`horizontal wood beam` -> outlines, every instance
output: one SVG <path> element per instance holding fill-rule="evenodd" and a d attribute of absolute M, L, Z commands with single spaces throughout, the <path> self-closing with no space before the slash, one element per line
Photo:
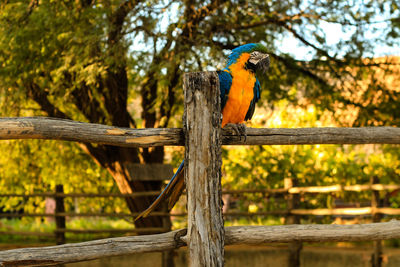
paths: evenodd
<path fill-rule="evenodd" d="M 159 195 L 161 191 L 146 191 L 144 192 L 134 192 L 129 194 L 113 193 L 54 193 L 50 192 L 36 193 L 24 194 L 14 193 L 10 193 L 0 194 L 0 197 L 25 197 L 23 198 L 30 197 L 50 197 L 54 198 L 57 197 L 92 198 L 115 198 L 136 197 L 151 196 L 155 196 Z"/>
<path fill-rule="evenodd" d="M 0 251 L 0 266 L 9 266 L 22 265 L 26 266 L 51 265 L 96 259 L 106 257 L 123 255 L 135 253 L 152 252 L 162 251 L 181 247 L 186 244 L 186 230 L 182 229 L 166 233 L 153 235 L 110 238 L 93 241 L 55 246 L 32 248 L 24 248 Z M 270 226 L 247 226 L 225 227 L 225 245 L 245 244 L 250 245 L 256 245 L 270 243 L 284 243 L 296 241 L 305 242 L 322 242 L 363 241 L 382 240 L 400 238 L 400 221 L 394 220 L 389 222 L 365 224 L 345 225 L 292 225 Z"/>
<path fill-rule="evenodd" d="M 119 217 L 117 218 L 123 217 L 127 217 L 134 218 L 140 214 L 139 212 L 135 213 L 80 213 L 68 212 L 64 212 L 62 213 L 0 213 L 0 218 L 5 217 L 56 217 L 54 216 L 63 217 Z M 186 214 L 187 213 L 172 214 L 168 212 L 155 211 L 148 215 L 149 216 L 163 216 L 167 217 L 172 216 L 185 216 Z"/>
<path fill-rule="evenodd" d="M 53 118 L 39 117 L 18 117 L 16 118 L 0 118 L 0 140 L 23 139 L 47 139 L 82 142 L 85 143 L 95 143 L 127 147 L 173 146 L 183 146 L 185 141 L 182 128 L 154 128 L 142 129 L 122 128 L 98 124 L 87 123 Z M 400 128 L 392 127 L 375 127 L 341 128 L 325 127 L 321 128 L 248 128 L 246 141 L 242 138 L 241 140 L 232 129 L 223 129 L 222 134 L 222 145 L 290 145 L 313 144 L 400 144 Z"/>
<path fill-rule="evenodd" d="M 182 129 L 164 129 L 160 128 L 140 129 L 122 128 L 98 124 L 90 123 L 78 122 L 70 120 L 42 117 L 25 117 L 21 118 L 0 118 L 0 139 L 48 139 L 80 142 L 85 143 L 95 143 L 127 147 L 142 147 L 172 145 L 183 145 L 183 136 Z"/>
<path fill-rule="evenodd" d="M 288 193 L 290 194 L 309 193 L 329 193 L 333 192 L 352 191 L 358 192 L 365 191 L 373 190 L 376 191 L 387 191 L 396 190 L 400 189 L 400 185 L 390 184 L 388 185 L 384 184 L 352 185 L 344 185 L 336 184 L 338 185 L 324 186 L 320 186 L 298 187 L 293 187 L 288 189 Z"/>
<path fill-rule="evenodd" d="M 400 215 L 400 209 L 398 208 L 383 208 L 365 207 L 362 207 L 358 208 L 345 208 L 323 209 L 294 209 L 289 212 L 290 214 L 299 215 L 316 215 L 320 216 L 333 215 L 349 215 L 353 216 L 364 215 L 381 214 L 390 215 Z"/>
<path fill-rule="evenodd" d="M 54 232 L 68 233 L 79 234 L 89 234 L 108 233 L 135 233 L 146 234 L 165 232 L 169 231 L 171 229 L 166 228 L 156 227 L 147 227 L 149 228 L 144 228 L 124 229 L 64 229 L 55 229 Z"/>
<path fill-rule="evenodd" d="M 356 192 L 373 190 L 376 191 L 387 191 L 398 190 L 400 189 L 400 185 L 394 184 L 368 184 L 364 185 L 360 184 L 352 185 L 338 185 L 323 186 L 293 187 L 288 189 L 284 188 L 270 189 L 249 189 L 227 190 L 223 190 L 221 194 L 247 194 L 252 193 L 275 194 L 281 194 L 320 193 L 326 193 L 346 191 L 356 191 Z M 148 191 L 144 192 L 134 192 L 129 194 L 113 193 L 54 193 L 50 192 L 26 194 L 10 193 L 0 194 L 0 197 L 54 197 L 67 197 L 90 198 L 99 198 L 116 197 L 120 198 L 131 197 L 154 196 L 159 195 L 161 191 Z M 186 192 L 182 193 L 186 195 Z"/>
<path fill-rule="evenodd" d="M 124 255 L 134 253 L 155 252 L 173 249 L 185 245 L 179 238 L 180 235 L 186 234 L 186 230 L 178 230 L 176 231 L 161 234 L 141 236 L 121 237 L 104 239 L 92 241 L 54 246 L 31 248 L 26 248 L 0 251 L 0 267 L 11 266 L 51 266 L 66 263 L 96 259 L 106 257 Z"/>
<path fill-rule="evenodd" d="M 160 233 L 167 232 L 171 229 L 158 227 L 149 228 L 143 228 L 121 229 L 56 229 L 51 232 L 45 232 L 23 231 L 9 231 L 11 230 L 4 231 L 0 231 L 0 235 L 20 235 L 25 236 L 48 237 L 54 237 L 55 232 L 67 233 L 80 234 L 85 234 L 114 233 L 124 233 L 122 234 L 131 233 L 149 234 L 156 233 Z"/>
<path fill-rule="evenodd" d="M 400 215 L 400 208 L 385 208 L 363 207 L 355 208 L 350 207 L 346 208 L 318 209 L 302 209 L 280 210 L 253 212 L 229 211 L 223 213 L 223 216 L 228 217 L 251 217 L 256 216 L 279 215 L 283 216 L 291 214 L 294 215 L 316 215 L 320 216 L 337 215 L 350 215 L 352 216 L 378 214 L 393 215 Z M 130 213 L 79 213 L 68 212 L 64 213 L 8 213 L 0 214 L 0 218 L 5 217 L 54 217 L 56 216 L 75 217 L 135 217 L 139 214 L 137 213 L 128 214 Z M 148 216 L 180 217 L 187 216 L 187 213 L 179 213 L 157 212 L 158 211 L 152 213 Z M 86 230 L 76 230 L 76 232 L 82 231 Z M 120 232 L 124 232 L 124 230 L 117 230 Z M 140 230 L 130 231 L 133 232 L 137 232 Z"/>
<path fill-rule="evenodd" d="M 225 241 L 225 245 L 241 244 L 254 245 L 270 243 L 286 243 L 295 241 L 304 242 L 344 242 L 367 241 L 393 239 L 400 237 L 400 221 L 392 220 L 393 221 L 381 223 L 361 224 L 348 225 L 322 224 L 296 225 L 264 226 L 249 226 L 225 227 L 226 234 Z"/>

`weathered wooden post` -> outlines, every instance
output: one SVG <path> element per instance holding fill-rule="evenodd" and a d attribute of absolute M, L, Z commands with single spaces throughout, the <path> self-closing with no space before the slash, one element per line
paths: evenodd
<path fill-rule="evenodd" d="M 56 240 L 57 245 L 65 244 L 65 233 L 64 231 L 66 227 L 66 220 L 65 215 L 60 215 L 60 213 L 65 213 L 64 197 L 56 194 L 64 194 L 63 185 L 61 184 L 57 184 L 59 185 L 56 185 L 55 208 L 55 216 L 56 228 L 55 232 Z"/>
<path fill-rule="evenodd" d="M 377 212 L 377 209 L 381 207 L 381 201 L 380 197 L 379 190 L 372 190 L 371 206 L 372 208 L 372 222 L 376 223 L 381 221 L 382 216 L 381 214 Z M 371 257 L 371 263 L 372 267 L 381 267 L 382 265 L 383 250 L 382 245 L 382 241 L 380 240 L 375 240 L 374 242 L 373 240 L 374 247 L 374 251 Z M 379 179 L 377 176 L 373 176 L 372 178 L 371 176 L 371 186 L 375 184 L 379 184 Z"/>
<path fill-rule="evenodd" d="M 285 224 L 300 224 L 300 216 L 293 214 L 291 214 L 291 210 L 299 208 L 300 200 L 300 194 L 293 194 L 289 192 L 289 189 L 298 186 L 298 178 L 291 179 L 293 178 L 284 178 L 284 186 L 288 191 L 286 198 L 287 198 L 287 208 L 289 212 L 285 219 Z M 291 267 L 300 267 L 300 255 L 302 248 L 302 242 L 295 241 L 288 244 L 289 255 L 289 259 L 288 266 Z"/>
<path fill-rule="evenodd" d="M 219 81 L 216 72 L 197 72 L 185 74 L 184 79 L 185 107 L 184 117 L 185 147 L 185 178 L 187 190 L 188 227 L 187 238 L 189 253 L 188 261 L 190 266 L 224 266 L 224 231 L 222 213 L 221 186 L 221 138 L 220 129 L 221 123 L 219 89 Z"/>

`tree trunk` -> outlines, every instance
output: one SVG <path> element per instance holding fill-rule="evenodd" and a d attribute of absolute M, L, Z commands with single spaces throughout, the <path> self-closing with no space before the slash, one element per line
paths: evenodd
<path fill-rule="evenodd" d="M 132 163 L 138 163 L 138 149 L 107 146 L 100 146 L 94 147 L 90 144 L 86 144 L 81 146 L 84 150 L 92 156 L 97 162 L 99 164 L 107 169 L 115 181 L 121 193 L 128 194 L 135 192 L 154 191 L 160 190 L 161 185 L 161 181 L 139 181 L 135 179 L 135 169 L 126 167 Z M 170 221 L 169 217 L 155 216 L 150 216 L 134 222 L 137 228 L 144 227 L 162 227 L 170 230 Z M 128 208 L 133 214 L 144 210 L 155 200 L 156 196 L 146 197 L 137 198 L 129 197 L 125 198 Z M 166 207 L 162 205 L 160 208 L 156 209 L 165 211 Z"/>
<path fill-rule="evenodd" d="M 155 191 L 160 190 L 161 185 L 161 181 L 135 181 L 135 175 L 133 171 L 129 171 L 121 162 L 117 161 L 112 164 L 115 168 L 107 168 L 113 177 L 121 193 L 125 194 L 129 194 L 135 192 L 151 191 Z M 151 197 L 139 197 L 141 198 L 126 197 L 125 200 L 129 209 L 132 213 L 139 212 L 144 210 L 155 200 L 155 196 Z M 163 217 L 159 216 L 150 216 L 134 222 L 136 227 L 169 227 L 165 225 Z M 162 210 L 162 207 L 158 209 L 158 210 Z"/>
<path fill-rule="evenodd" d="M 135 174 L 133 169 L 126 166 L 131 163 L 139 163 L 139 149 L 103 146 L 103 150 L 99 153 L 93 153 L 94 158 L 111 173 L 121 193 L 128 193 L 160 190 L 162 182 L 158 181 L 139 181 L 135 179 Z M 113 126 L 125 127 L 129 127 L 134 123 L 127 110 L 127 102 L 128 82 L 126 68 L 126 64 L 120 64 L 110 69 L 104 83 L 105 101 L 105 106 L 109 115 L 109 119 Z M 159 216 L 150 216 L 134 222 L 137 228 L 144 227 L 162 227 L 170 230 L 170 219 Z M 133 213 L 140 212 L 144 210 L 155 200 L 156 196 L 142 197 L 138 198 L 128 197 L 125 198 L 129 210 Z M 150 151 L 153 153 L 148 153 L 148 150 L 144 150 L 143 157 L 146 163 L 163 163 L 164 151 L 163 147 L 158 147 Z M 166 210 L 166 206 L 161 205 L 157 210 Z"/>

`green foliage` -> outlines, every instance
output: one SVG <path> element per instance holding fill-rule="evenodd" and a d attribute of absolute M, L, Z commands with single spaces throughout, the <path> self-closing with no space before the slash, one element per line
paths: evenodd
<path fill-rule="evenodd" d="M 372 177 L 378 177 L 381 184 L 398 184 L 400 180 L 400 173 L 397 167 L 400 162 L 400 155 L 398 151 L 398 146 L 386 145 L 307 145 L 289 146 L 278 145 L 274 146 L 245 146 L 241 147 L 233 146 L 224 150 L 223 171 L 223 189 L 269 189 L 284 188 L 284 179 L 289 178 L 297 180 L 298 186 L 303 187 L 312 186 L 370 184 Z M 293 128 L 298 127 L 308 127 L 317 123 L 317 111 L 311 106 L 306 109 L 292 106 L 285 101 L 281 101 L 270 115 L 267 110 L 259 116 L 260 110 L 257 111 L 255 121 L 252 126 Z M 371 202 L 371 192 L 365 191 L 363 192 L 350 192 L 326 194 L 308 194 L 302 195 L 301 208 L 334 208 L 334 199 L 340 199 L 349 203 L 356 203 Z M 287 204 L 281 197 L 275 198 L 267 198 L 261 194 L 249 194 L 235 203 L 237 209 L 247 211 L 267 211 L 285 209 Z M 392 207 L 397 207 L 400 196 L 394 195 L 391 199 Z M 268 115 L 270 119 L 265 122 L 263 117 Z"/>
<path fill-rule="evenodd" d="M 64 193 L 88 193 L 119 192 L 109 174 L 103 169 L 92 161 L 90 157 L 79 149 L 76 144 L 69 142 L 34 140 L 19 140 L 17 141 L 4 141 L 0 143 L 0 150 L 4 152 L 0 156 L 0 191 L 6 193 L 29 194 L 33 193 L 54 192 L 56 184 L 64 184 Z M 76 208 L 83 212 L 91 212 L 102 211 L 109 212 L 125 208 L 125 202 L 121 199 L 111 202 L 106 199 L 79 199 L 76 201 L 70 198 L 65 198 L 66 210 L 73 210 Z M 44 198 L 42 197 L 24 198 L 16 197 L 7 198 L 3 197 L 0 200 L 0 205 L 4 211 L 15 211 L 22 208 L 28 213 L 36 212 L 41 213 L 45 213 Z"/>
<path fill-rule="evenodd" d="M 25 98 L 30 89 L 24 87 L 32 86 L 33 82 L 42 91 L 46 91 L 51 102 L 73 118 L 84 119 L 78 115 L 76 108 L 70 105 L 71 100 L 70 95 L 77 85 L 84 83 L 92 87 L 96 82 L 96 77 L 104 75 L 104 58 L 96 54 L 96 50 L 104 49 L 105 43 L 101 40 L 104 33 L 104 11 L 101 6 L 83 11 L 67 1 L 58 2 L 42 1 L 37 6 L 33 6 L 30 14 L 27 9 L 26 1 L 16 1 L 12 3 L 6 4 L 2 7 L 0 21 L 2 25 L 0 32 L 0 42 L 3 47 L 0 57 L 2 64 L 1 72 L 3 87 L 12 86 L 12 94 L 7 94 L 7 91 L 3 91 L 7 101 L 11 100 L 20 101 Z M 99 95 L 93 95 L 95 99 Z M 3 107 L 7 110 L 8 105 Z"/>

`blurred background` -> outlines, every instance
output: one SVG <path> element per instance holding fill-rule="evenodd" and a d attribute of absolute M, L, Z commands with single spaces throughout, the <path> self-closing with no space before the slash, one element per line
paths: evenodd
<path fill-rule="evenodd" d="M 182 127 L 183 102 L 182 75 L 190 71 L 213 71 L 225 67 L 225 60 L 231 49 L 246 43 L 262 43 L 269 51 L 272 65 L 266 76 L 261 77 L 262 89 L 261 99 L 249 127 L 323 127 L 400 126 L 400 3 L 394 0 L 314 1 L 310 0 L 282 1 L 149 1 L 79 0 L 69 1 L 31 0 L 19 1 L 7 0 L 0 3 L 0 116 L 8 117 L 44 116 L 133 128 L 165 128 Z M 143 210 L 150 204 L 183 158 L 184 148 L 176 147 L 132 149 L 93 144 L 35 140 L 0 141 L 0 246 L 4 248 L 73 242 L 116 236 L 155 233 L 186 227 L 184 196 L 172 211 L 171 217 L 162 206 L 158 215 L 133 223 L 134 215 Z M 299 146 L 224 146 L 223 151 L 223 178 L 225 225 L 267 225 L 301 223 L 349 224 L 387 221 L 400 215 L 400 149 L 394 145 L 303 145 Z M 325 247 L 348 248 L 368 254 L 359 257 L 361 266 L 370 266 L 378 256 L 380 264 L 393 264 L 396 260 L 389 257 L 388 251 L 399 246 L 399 239 L 382 242 L 317 244 L 309 244 L 295 244 L 270 247 L 285 252 L 284 262 L 298 252 L 302 258 L 289 260 L 289 264 L 307 266 L 305 254 Z M 321 259 L 329 259 L 327 250 L 320 250 Z M 359 266 L 353 262 L 341 262 L 341 266 Z M 373 208 L 389 208 L 377 214 Z M 157 169 L 150 175 L 148 169 Z"/>

